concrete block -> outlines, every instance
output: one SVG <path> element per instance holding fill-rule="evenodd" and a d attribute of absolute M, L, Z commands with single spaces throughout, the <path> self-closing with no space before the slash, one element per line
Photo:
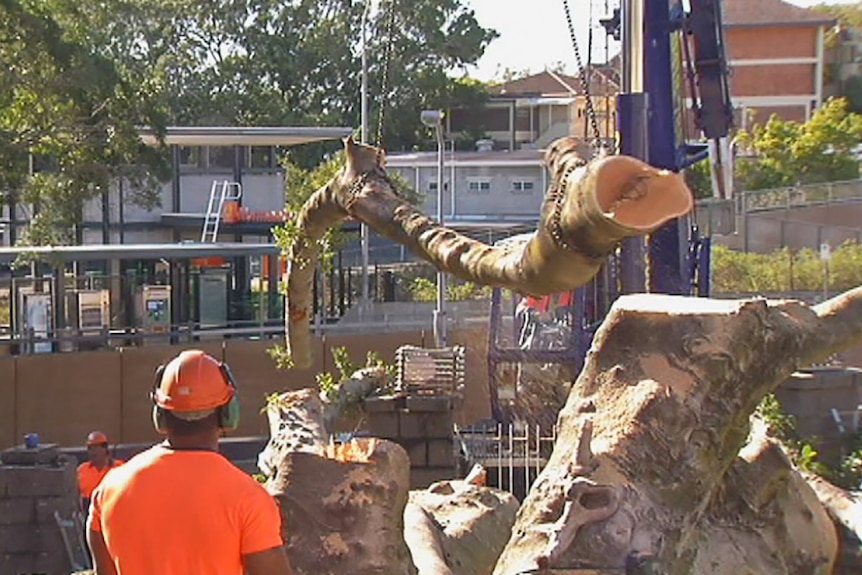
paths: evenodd
<path fill-rule="evenodd" d="M 454 469 L 455 463 L 455 459 L 454 448 L 452 440 L 438 439 L 430 440 L 426 443 L 427 449 L 427 465 L 431 467 L 448 467 Z"/>
<path fill-rule="evenodd" d="M 72 568 L 65 554 L 65 548 L 61 547 L 50 552 L 32 553 L 12 553 L 0 554 L 0 573 L 7 575 L 29 574 L 58 575 L 68 575 Z"/>
<path fill-rule="evenodd" d="M 407 410 L 403 410 L 399 412 L 399 432 L 401 437 L 407 439 L 416 439 L 420 438 L 431 439 L 440 439 L 451 438 L 453 435 L 453 418 L 451 413 L 443 412 L 436 412 L 432 413 L 422 412 L 415 413 Z"/>
<path fill-rule="evenodd" d="M 438 468 L 427 467 L 423 468 L 417 468 L 411 469 L 410 475 L 411 489 L 425 489 L 431 484 L 438 481 L 453 479 L 455 474 L 453 468 Z"/>
<path fill-rule="evenodd" d="M 31 465 L 50 464 L 55 462 L 59 454 L 58 444 L 44 444 L 32 449 L 29 449 L 23 446 L 18 446 L 4 450 L 0 454 L 0 462 L 9 465 Z"/>
<path fill-rule="evenodd" d="M 369 413 L 368 420 L 368 430 L 371 436 L 383 439 L 398 439 L 399 435 L 399 418 L 397 412 L 393 411 L 391 412 L 385 412 Z"/>
<path fill-rule="evenodd" d="M 451 396 L 422 396 L 414 395 L 406 397 L 406 408 L 413 412 L 446 412 L 453 410 L 453 401 Z"/>
<path fill-rule="evenodd" d="M 75 470 L 72 466 L 57 467 L 10 466 L 0 466 L 0 476 L 5 477 L 6 487 L 6 496 L 11 497 L 57 497 L 68 496 L 77 492 L 77 482 Z M 0 479 L 1 484 L 4 479 Z"/>
<path fill-rule="evenodd" d="M 9 525 L 30 524 L 34 522 L 35 516 L 35 504 L 33 498 L 4 498 L 0 500 L 0 525 Z"/>
<path fill-rule="evenodd" d="M 80 506 L 78 497 L 53 497 L 51 498 L 40 498 L 35 501 L 35 522 L 39 525 L 56 525 L 56 520 L 54 515 L 55 511 L 59 511 L 61 518 L 70 520 L 74 512 L 79 511 Z"/>
<path fill-rule="evenodd" d="M 427 447 L 427 443 L 423 440 L 420 441 L 408 442 L 403 445 L 407 451 L 410 462 L 411 468 L 418 467 L 424 467 L 428 466 Z"/>
<path fill-rule="evenodd" d="M 399 408 L 400 398 L 391 394 L 386 396 L 370 397 L 363 399 L 363 406 L 367 413 L 386 412 L 393 411 Z"/>
<path fill-rule="evenodd" d="M 31 524 L 29 525 L 0 526 L 0 553 L 39 553 L 48 551 L 47 542 L 52 539 L 51 534 L 55 533 L 62 549 L 62 539 L 58 525 L 38 527 Z"/>

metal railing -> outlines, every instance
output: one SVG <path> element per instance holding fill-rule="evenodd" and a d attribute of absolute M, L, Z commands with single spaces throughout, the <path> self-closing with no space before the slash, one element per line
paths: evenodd
<path fill-rule="evenodd" d="M 737 213 L 742 214 L 774 210 L 780 210 L 862 200 L 862 180 L 851 180 L 816 184 L 810 184 L 780 188 L 751 191 L 744 191 L 736 195 L 737 202 Z"/>
<path fill-rule="evenodd" d="M 456 427 L 455 434 L 456 450 L 468 469 L 477 462 L 486 468 L 488 485 L 511 493 L 521 500 L 526 497 L 539 474 L 548 462 L 556 442 L 558 430 L 556 426 L 547 431 L 536 426 L 515 423 L 507 425 L 494 424 L 461 428 Z"/>

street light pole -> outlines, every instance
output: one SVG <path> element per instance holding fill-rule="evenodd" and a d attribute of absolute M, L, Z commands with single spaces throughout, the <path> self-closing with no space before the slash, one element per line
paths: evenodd
<path fill-rule="evenodd" d="M 368 73 L 367 50 L 367 23 L 373 0 L 365 0 L 361 24 L 361 39 L 362 43 L 361 54 L 361 112 L 360 141 L 364 144 L 368 143 Z M 368 303 L 370 298 L 368 277 L 369 265 L 369 231 L 368 226 L 365 222 L 361 222 L 360 227 L 361 261 L 361 308 Z"/>
<path fill-rule="evenodd" d="M 443 224 L 444 212 L 443 202 L 444 194 L 444 131 L 443 124 L 444 112 L 437 110 L 427 110 L 422 112 L 420 117 L 423 124 L 434 128 L 437 142 L 437 219 L 439 223 Z M 439 348 L 447 346 L 446 290 L 446 273 L 438 270 L 437 279 L 436 307 L 433 314 L 433 322 L 435 346 Z"/>

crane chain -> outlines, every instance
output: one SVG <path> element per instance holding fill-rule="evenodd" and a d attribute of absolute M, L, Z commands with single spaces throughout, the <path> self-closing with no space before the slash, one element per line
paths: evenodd
<path fill-rule="evenodd" d="M 390 70 L 391 54 L 394 41 L 394 31 L 395 9 L 397 4 L 397 0 L 390 0 L 388 3 L 388 9 L 386 30 L 387 38 L 384 48 L 380 98 L 379 104 L 380 108 L 379 112 L 375 146 L 382 151 L 382 145 L 385 116 L 386 101 L 388 97 L 390 78 Z"/>
<path fill-rule="evenodd" d="M 594 134 L 595 141 L 594 146 L 601 146 L 603 140 L 599 126 L 597 116 L 590 92 L 589 87 L 589 80 L 581 57 L 579 44 L 576 35 L 568 0 L 562 0 L 568 28 L 574 51 L 582 91 L 585 98 L 586 110 L 590 126 Z"/>

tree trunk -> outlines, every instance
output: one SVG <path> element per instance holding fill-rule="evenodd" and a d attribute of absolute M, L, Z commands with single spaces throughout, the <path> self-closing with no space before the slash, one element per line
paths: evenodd
<path fill-rule="evenodd" d="M 681 176 L 668 171 L 655 169 L 635 158 L 611 155 L 586 163 L 577 152 L 579 140 L 565 137 L 553 143 L 544 156 L 553 181 L 543 203 L 539 227 L 529 240 L 496 248 L 454 232 L 431 220 L 393 192 L 376 148 L 346 140 L 346 163 L 340 173 L 308 200 L 297 215 L 298 231 L 289 252 L 286 325 L 288 352 L 297 368 L 311 365 L 309 326 L 313 275 L 319 251 L 318 241 L 326 231 L 350 215 L 368 224 L 375 232 L 406 246 L 441 270 L 481 285 L 504 287 L 535 296 L 564 292 L 589 282 L 622 238 L 646 235 L 668 221 L 690 211 L 694 201 Z"/>
<path fill-rule="evenodd" d="M 552 457 L 519 510 L 513 533 L 493 574 L 512 575 L 549 568 L 592 568 L 594 574 L 619 573 L 628 561 L 631 572 L 679 575 L 691 573 L 781 575 L 829 574 L 837 547 L 834 528 L 810 488 L 776 445 L 749 431 L 749 418 L 763 397 L 801 365 L 807 365 L 857 341 L 862 333 L 862 289 L 857 289 L 812 308 L 795 301 L 726 301 L 655 295 L 624 296 L 618 299 L 597 333 L 585 365 L 559 418 L 560 432 Z"/>
<path fill-rule="evenodd" d="M 259 457 L 260 468 L 268 474 L 267 488 L 280 504 L 283 520 L 283 529 L 289 557 L 297 575 L 415 575 L 416 571 L 404 538 L 404 514 L 409 488 L 409 459 L 403 448 L 392 442 L 374 439 L 363 439 L 340 445 L 327 444 L 323 424 L 323 407 L 314 389 L 282 394 L 268 406 L 271 434 L 270 441 Z"/>

